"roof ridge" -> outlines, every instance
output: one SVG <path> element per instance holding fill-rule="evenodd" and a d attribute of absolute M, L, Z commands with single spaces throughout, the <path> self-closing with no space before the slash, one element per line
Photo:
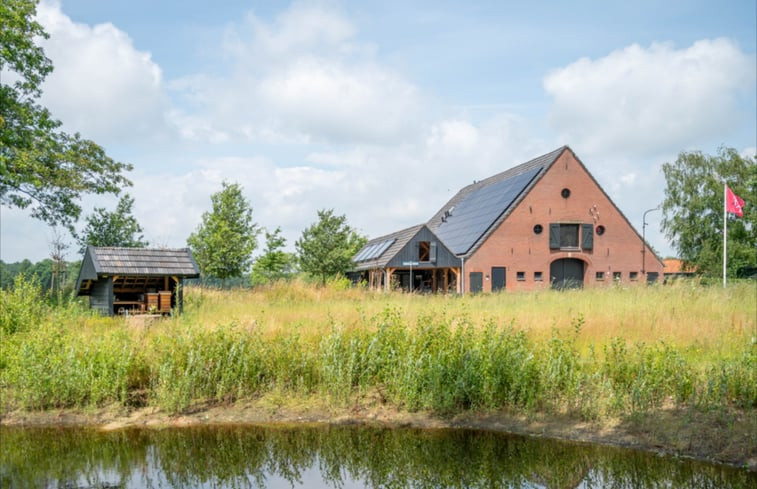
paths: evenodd
<path fill-rule="evenodd" d="M 566 145 L 564 145 L 559 148 L 514 166 L 496 174 L 479 181 L 474 185 L 483 184 L 480 186 L 485 186 L 492 183 L 496 183 L 499 179 L 507 174 L 508 177 L 519 175 L 531 169 L 535 162 L 543 160 L 550 161 L 547 165 L 542 164 L 539 166 L 551 166 L 565 149 L 571 149 Z"/>
<path fill-rule="evenodd" d="M 476 248 L 481 239 L 515 205 L 527 194 L 546 169 L 550 168 L 566 149 L 572 151 L 566 144 L 549 152 L 536 157 L 491 176 L 463 187 L 454 195 L 427 222 L 427 226 L 438 235 L 444 223 L 449 222 L 449 216 L 454 216 L 453 209 L 458 210 L 460 205 L 465 205 L 471 198 L 475 198 L 478 193 L 491 186 L 501 184 L 512 179 L 516 179 L 531 172 L 537 171 L 529 180 L 510 203 L 487 225 L 482 227 L 481 233 L 472 240 L 469 247 L 465 251 L 455 250 L 456 253 L 468 254 Z M 448 229 L 447 232 L 456 232 Z M 441 234 L 440 238 L 444 239 Z"/>
<path fill-rule="evenodd" d="M 411 230 L 417 228 L 427 225 L 427 223 L 423 223 L 417 224 L 385 235 L 373 238 L 367 241 L 364 247 L 371 243 L 380 241 L 385 240 Z"/>

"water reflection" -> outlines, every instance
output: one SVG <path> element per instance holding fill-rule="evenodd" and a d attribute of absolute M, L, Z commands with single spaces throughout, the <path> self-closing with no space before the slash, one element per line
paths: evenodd
<path fill-rule="evenodd" d="M 81 429 L 0 429 L 0 487 L 83 488 L 263 488 L 267 487 L 380 488 L 581 488 L 757 487 L 757 474 L 725 467 L 674 459 L 633 451 L 525 438 L 494 433 L 460 430 L 418 430 L 353 427 L 264 428 L 234 426 L 155 430 L 130 430 L 105 433 Z"/>

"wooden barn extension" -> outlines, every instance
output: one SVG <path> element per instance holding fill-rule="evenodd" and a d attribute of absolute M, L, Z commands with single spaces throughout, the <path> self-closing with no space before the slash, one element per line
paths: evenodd
<path fill-rule="evenodd" d="M 199 278 L 199 269 L 189 249 L 164 249 L 101 247 L 87 246 L 77 282 L 77 295 L 90 297 L 90 306 L 106 315 L 151 313 L 164 314 L 182 310 L 183 302 L 182 282 L 186 278 Z"/>
<path fill-rule="evenodd" d="M 421 224 L 384 236 L 370 240 L 353 258 L 357 265 L 352 278 L 364 281 L 370 288 L 379 289 L 399 288 L 410 291 L 437 292 L 460 291 L 461 262 L 439 239 L 426 225 Z"/>

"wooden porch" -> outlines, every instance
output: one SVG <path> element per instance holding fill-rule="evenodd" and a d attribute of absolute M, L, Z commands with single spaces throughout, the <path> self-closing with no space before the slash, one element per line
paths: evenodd
<path fill-rule="evenodd" d="M 461 293 L 460 268 L 452 267 L 443 268 L 413 267 L 391 267 L 383 269 L 373 269 L 367 270 L 366 282 L 370 290 L 404 290 L 410 292 L 443 293 Z"/>

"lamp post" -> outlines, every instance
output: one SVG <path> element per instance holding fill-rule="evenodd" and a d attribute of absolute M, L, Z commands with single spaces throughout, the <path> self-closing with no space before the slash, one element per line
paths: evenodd
<path fill-rule="evenodd" d="M 642 275 L 646 283 L 645 255 L 646 249 L 647 248 L 645 237 L 645 229 L 647 225 L 646 219 L 646 215 L 650 212 L 660 210 L 660 205 L 652 209 L 646 210 L 643 214 L 642 239 Z"/>

